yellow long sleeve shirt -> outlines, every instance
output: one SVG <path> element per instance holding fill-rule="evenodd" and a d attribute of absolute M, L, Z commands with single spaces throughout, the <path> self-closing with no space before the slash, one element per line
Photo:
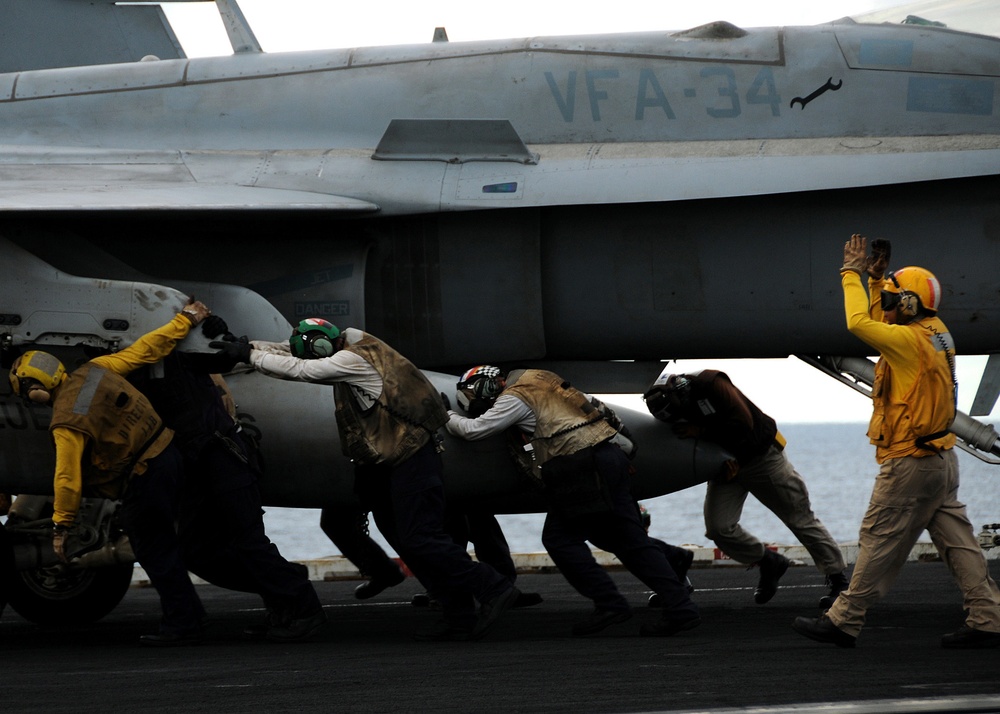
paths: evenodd
<path fill-rule="evenodd" d="M 858 274 L 852 271 L 842 271 L 842 281 L 847 329 L 880 353 L 873 393 L 874 410 L 867 435 L 877 448 L 876 458 L 880 463 L 887 459 L 905 456 L 930 456 L 936 452 L 918 446 L 915 439 L 948 429 L 954 417 L 953 377 L 950 365 L 954 358 L 954 348 L 945 324 L 933 316 L 905 325 L 884 323 L 880 299 L 883 281 L 870 279 L 867 294 Z M 952 448 L 956 438 L 950 434 L 929 443 L 939 449 Z"/>
<path fill-rule="evenodd" d="M 74 521 L 81 501 L 83 486 L 83 460 L 89 437 L 82 433 L 71 429 L 57 427 L 51 429 L 56 451 L 54 482 L 54 507 L 53 522 L 68 525 Z M 144 335 L 131 345 L 117 353 L 94 358 L 91 362 L 102 368 L 120 375 L 125 375 L 143 365 L 155 363 L 171 352 L 179 341 L 187 336 L 192 326 L 191 320 L 179 312 L 169 323 Z M 134 468 L 134 473 L 142 473 L 145 469 L 145 463 L 141 462 Z"/>

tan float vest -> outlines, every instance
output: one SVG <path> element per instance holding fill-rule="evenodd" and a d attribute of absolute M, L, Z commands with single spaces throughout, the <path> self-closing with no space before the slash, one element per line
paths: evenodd
<path fill-rule="evenodd" d="M 170 443 L 174 433 L 165 427 L 147 399 L 121 376 L 89 363 L 72 372 L 60 388 L 54 402 L 50 429 L 67 428 L 87 435 L 91 439 L 82 466 L 83 484 L 88 494 L 116 499 L 122 497 L 129 478 L 136 467 L 159 455 Z"/>
<path fill-rule="evenodd" d="M 358 343 L 345 346 L 345 350 L 359 355 L 373 366 L 383 381 L 382 392 L 374 403 L 366 408 L 359 404 L 348 383 L 334 384 L 337 422 L 343 450 L 346 456 L 360 464 L 373 464 L 384 463 L 395 465 L 404 461 L 425 445 L 435 432 L 447 423 L 448 416 L 438 392 L 422 373 L 407 359 L 379 339 L 365 333 Z"/>
<path fill-rule="evenodd" d="M 508 377 L 507 385 L 503 393 L 515 396 L 527 404 L 535 414 L 536 424 L 531 442 L 535 455 L 537 464 L 542 465 L 554 457 L 568 455 L 610 439 L 616 434 L 615 430 L 590 402 L 586 395 L 552 372 L 528 369 L 522 372 L 514 371 Z"/>
<path fill-rule="evenodd" d="M 956 437 L 947 431 L 955 417 L 954 385 L 951 367 L 954 359 L 954 349 L 946 326 L 938 318 L 926 318 L 906 327 L 918 331 L 917 376 L 910 391 L 897 402 L 891 401 L 892 369 L 883 357 L 876 365 L 873 389 L 873 412 L 868 431 L 869 440 L 877 447 L 876 458 L 880 464 L 887 459 L 908 456 L 923 457 L 935 455 L 940 450 L 953 448 Z M 929 441 L 926 436 L 941 435 Z"/>

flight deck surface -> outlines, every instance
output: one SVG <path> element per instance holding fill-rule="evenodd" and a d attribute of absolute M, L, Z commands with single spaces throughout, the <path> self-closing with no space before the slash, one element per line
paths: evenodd
<path fill-rule="evenodd" d="M 956 700 L 967 711 L 1000 711 L 1000 650 L 954 651 L 940 648 L 940 636 L 962 625 L 962 598 L 943 563 L 907 563 L 889 595 L 869 613 L 867 625 L 854 650 L 812 642 L 792 632 L 791 621 L 798 615 L 817 615 L 822 579 L 813 567 L 790 567 L 775 598 L 763 607 L 753 603 L 757 573 L 737 566 L 691 570 L 704 625 L 669 639 L 639 637 L 639 624 L 654 621 L 660 613 L 646 606 L 647 588 L 625 571 L 611 573 L 636 610 L 633 618 L 590 638 L 571 638 L 571 624 L 587 615 L 591 606 L 558 574 L 520 575 L 519 588 L 543 595 L 542 605 L 507 613 L 486 639 L 476 642 L 425 643 L 412 640 L 412 632 L 441 616 L 433 610 L 412 607 L 410 597 L 422 589 L 413 578 L 367 602 L 352 597 L 358 581 L 315 582 L 329 620 L 314 641 L 290 645 L 244 640 L 242 629 L 264 617 L 260 599 L 202 584 L 197 587 L 211 619 L 205 641 L 198 646 L 151 650 L 137 645 L 138 635 L 155 632 L 160 613 L 155 590 L 133 586 L 119 607 L 99 623 L 66 628 L 45 628 L 27 622 L 8 608 L 0 619 L 0 654 L 6 686 L 3 712 L 124 711 L 229 711 L 472 712 L 497 711 L 595 712 L 698 711 L 732 708 L 779 708 L 827 703 L 867 702 L 873 711 L 953 711 Z M 992 577 L 1000 578 L 1000 561 L 990 561 Z"/>

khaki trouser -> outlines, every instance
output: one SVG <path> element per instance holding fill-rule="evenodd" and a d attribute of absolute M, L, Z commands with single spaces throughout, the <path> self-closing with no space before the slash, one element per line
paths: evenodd
<path fill-rule="evenodd" d="M 842 572 L 846 566 L 841 550 L 825 527 L 813 513 L 806 485 L 780 448 L 772 446 L 762 457 L 742 466 L 737 476 L 728 482 L 712 481 L 708 483 L 704 509 L 706 537 L 711 538 L 725 553 L 738 562 L 748 564 L 758 562 L 764 555 L 765 547 L 757 538 L 738 524 L 748 494 L 752 494 L 784 523 L 809 552 L 820 572 L 826 575 Z"/>
<path fill-rule="evenodd" d="M 951 449 L 936 456 L 889 459 L 882 464 L 859 535 L 859 554 L 848 590 L 841 593 L 827 614 L 833 624 L 847 634 L 858 636 L 864 624 L 866 611 L 887 593 L 921 533 L 927 529 L 940 556 L 945 562 L 963 594 L 968 626 L 983 631 L 1000 632 L 1000 591 L 989 575 L 986 561 L 967 516 L 965 505 L 958 500 L 959 475 L 956 453 Z"/>

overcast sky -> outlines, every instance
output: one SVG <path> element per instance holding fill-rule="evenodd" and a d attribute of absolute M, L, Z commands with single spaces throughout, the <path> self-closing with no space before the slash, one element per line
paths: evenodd
<path fill-rule="evenodd" d="M 886 14 L 878 20 L 897 21 L 918 10 L 933 19 L 938 8 L 960 5 L 997 5 L 996 0 L 924 0 L 904 6 L 892 0 L 842 0 L 834 2 L 819 0 L 702 0 L 698 2 L 619 0 L 612 3 L 587 0 L 506 0 L 502 2 L 478 2 L 466 0 L 239 0 L 239 4 L 265 52 L 429 42 L 435 27 L 444 26 L 451 42 L 514 37 L 683 29 L 722 19 L 744 27 L 816 24 L 850 16 L 854 17 L 878 11 Z M 694 371 L 708 367 L 723 369 L 750 398 L 780 422 L 867 421 L 871 411 L 870 400 L 792 357 L 786 360 L 748 360 L 680 361 L 672 371 Z M 189 58 L 232 53 L 214 2 L 165 4 L 166 13 Z M 974 396 L 986 358 L 963 357 L 959 359 L 960 407 L 967 410 Z"/>

